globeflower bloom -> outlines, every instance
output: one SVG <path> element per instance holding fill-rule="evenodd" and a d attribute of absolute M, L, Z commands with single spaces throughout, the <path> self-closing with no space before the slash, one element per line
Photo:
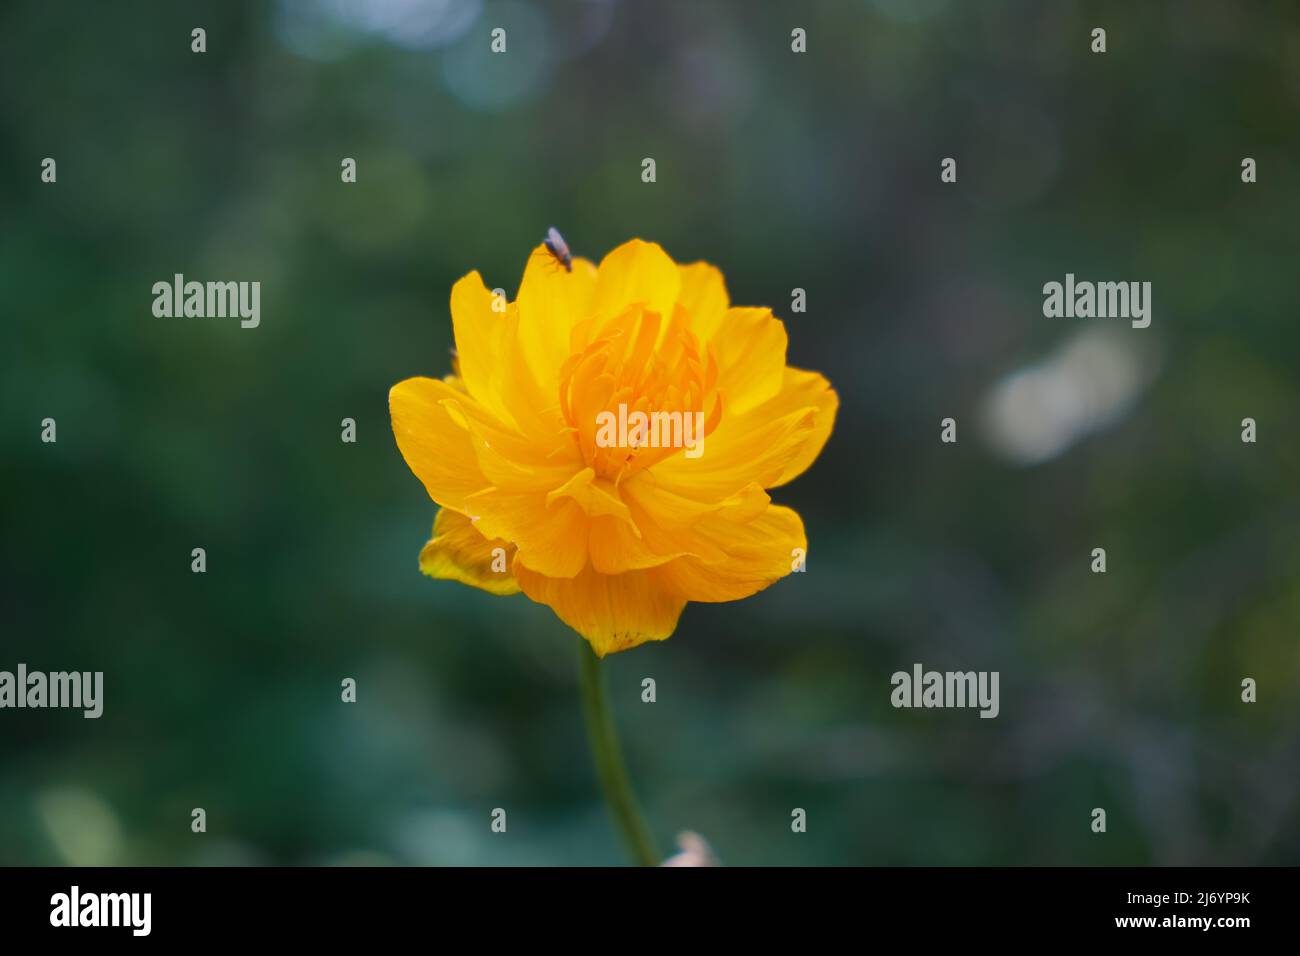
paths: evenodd
<path fill-rule="evenodd" d="M 597 266 L 582 258 L 562 259 L 550 244 L 539 245 L 529 257 L 515 302 L 494 295 L 475 271 L 455 283 L 449 300 L 457 355 L 455 373 L 442 379 L 412 377 L 392 387 L 389 400 L 393 430 L 401 454 L 440 508 L 419 565 L 431 577 L 456 580 L 499 595 L 521 592 L 550 608 L 601 656 L 672 635 L 686 602 L 723 602 L 747 598 L 790 572 L 808 549 L 804 528 L 796 511 L 773 503 L 767 492 L 805 472 L 830 437 L 839 398 L 821 374 L 786 366 L 786 329 L 768 308 L 732 307 L 721 272 L 706 263 L 678 265 L 656 244 L 633 239 L 610 252 Z"/>

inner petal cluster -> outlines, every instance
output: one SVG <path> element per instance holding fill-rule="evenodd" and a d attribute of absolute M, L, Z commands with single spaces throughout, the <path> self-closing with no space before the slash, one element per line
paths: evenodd
<path fill-rule="evenodd" d="M 701 442 L 721 421 L 722 401 L 718 385 L 718 365 L 714 348 L 702 344 L 690 328 L 690 314 L 679 305 L 665 328 L 660 314 L 636 304 L 597 328 L 595 319 L 580 324 L 573 333 L 574 351 L 560 372 L 560 401 L 562 413 L 584 462 L 600 477 L 618 484 L 624 478 L 682 451 L 683 443 Z M 619 430 L 619 442 L 602 441 L 601 421 L 633 422 L 633 428 Z"/>

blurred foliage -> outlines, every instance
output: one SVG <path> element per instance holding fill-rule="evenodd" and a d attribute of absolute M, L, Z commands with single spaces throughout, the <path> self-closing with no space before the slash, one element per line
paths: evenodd
<path fill-rule="evenodd" d="M 543 607 L 420 577 L 415 564 L 435 510 L 391 441 L 385 393 L 400 378 L 448 370 L 450 284 L 472 268 L 513 294 L 528 251 L 553 223 L 589 258 L 634 235 L 660 241 L 677 260 L 717 263 L 737 304 L 772 304 L 789 324 L 791 364 L 824 370 L 843 397 L 837 432 L 816 467 L 775 497 L 801 510 L 812 542 L 809 570 L 739 605 L 689 606 L 673 639 L 611 658 L 607 668 L 633 775 L 665 851 L 679 828 L 704 833 L 727 864 L 1297 863 L 1300 843 L 1300 538 L 1295 223 L 1300 220 L 1300 24 L 1290 3 L 777 2 L 497 2 L 357 0 L 56 5 L 29 0 L 0 7 L 0 211 L 3 668 L 104 670 L 106 713 L 0 711 L 0 863 L 241 863 L 592 864 L 621 860 L 587 757 L 576 692 L 576 639 Z M 1082 278 L 1152 281 L 1154 323 L 1119 340 L 1160 351 L 1159 373 L 1119 420 L 1034 468 L 1010 464 L 982 442 L 976 412 L 998 380 L 1050 354 L 1089 321 L 1044 319 L 1040 287 L 1072 270 Z M 891 709 L 889 675 L 913 664 L 1002 672 L 1001 715 Z M 152 317 L 150 285 L 174 275 L 262 281 L 262 325 Z M 938 182 L 943 156 L 959 158 L 959 185 Z M 958 445 L 938 443 L 942 417 L 959 419 Z M 1094 25 L 1109 29 L 1107 55 L 1087 52 Z M 1089 574 L 1089 551 L 1108 547 L 1109 573 Z M 505 26 L 509 53 L 492 57 L 487 33 Z M 358 678 L 358 704 L 338 702 L 342 677 Z M 1239 702 L 1241 677 L 1259 680 L 1259 703 Z M 1108 834 L 1088 831 L 1092 807 L 1108 808 Z M 790 53 L 791 27 L 808 29 L 809 53 Z M 1258 445 L 1238 440 L 1244 416 L 1259 420 Z M 359 182 L 340 184 L 342 157 L 358 159 Z M 508 837 L 487 827 L 496 806 L 509 811 Z M 339 420 L 357 419 L 359 443 L 340 443 Z M 794 286 L 808 289 L 808 312 L 788 314 Z M 1259 160 L 1259 183 L 1239 182 L 1245 155 Z M 39 183 L 43 157 L 58 159 L 57 185 Z M 190 573 L 191 548 L 207 548 L 208 574 Z M 642 677 L 657 678 L 658 703 L 640 703 Z M 44 417 L 58 419 L 58 444 L 39 442 Z M 789 832 L 794 806 L 808 809 L 808 833 Z M 207 54 L 190 53 L 192 27 L 207 29 Z M 658 183 L 640 183 L 644 156 L 657 158 Z M 209 832 L 190 833 L 190 808 L 202 806 Z"/>

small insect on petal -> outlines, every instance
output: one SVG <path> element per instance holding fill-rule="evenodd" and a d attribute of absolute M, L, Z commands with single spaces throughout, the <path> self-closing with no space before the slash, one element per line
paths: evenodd
<path fill-rule="evenodd" d="M 564 266 L 567 271 L 572 271 L 572 257 L 569 247 L 557 229 L 552 226 L 548 230 L 544 243 L 546 247 L 555 258 Z"/>

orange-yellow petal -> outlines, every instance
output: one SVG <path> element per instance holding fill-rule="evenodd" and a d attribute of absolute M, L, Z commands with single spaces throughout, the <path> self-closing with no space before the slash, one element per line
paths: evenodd
<path fill-rule="evenodd" d="M 703 262 L 679 266 L 680 287 L 677 300 L 678 304 L 685 308 L 691 317 L 690 330 L 704 340 L 713 338 L 730 305 L 729 297 L 722 274 L 716 267 Z"/>
<path fill-rule="evenodd" d="M 453 419 L 464 422 L 481 471 L 487 480 L 495 487 L 511 491 L 548 491 L 568 481 L 582 465 L 572 438 L 559 431 L 522 434 L 499 422 L 479 406 L 452 397 L 444 402 Z"/>
<path fill-rule="evenodd" d="M 782 388 L 783 372 L 786 366 L 787 334 L 783 323 L 766 308 L 733 308 L 728 309 L 716 334 L 709 340 L 718 361 L 718 383 L 723 395 L 724 416 L 739 416 L 779 394 Z"/>
<path fill-rule="evenodd" d="M 634 239 L 612 250 L 601 262 L 597 275 L 595 295 L 592 305 L 593 313 L 603 317 L 612 318 L 625 312 L 628 306 L 640 303 L 649 311 L 657 312 L 665 321 L 672 316 L 680 287 L 680 280 L 677 266 L 658 244 Z"/>
<path fill-rule="evenodd" d="M 597 477 L 594 469 L 588 467 L 583 469 L 562 485 L 549 493 L 546 499 L 548 506 L 559 499 L 568 498 L 579 504 L 588 515 L 593 516 L 609 515 L 627 522 L 631 522 L 631 515 L 613 483 L 607 479 Z"/>
<path fill-rule="evenodd" d="M 708 517 L 734 524 L 748 523 L 767 511 L 770 499 L 757 483 L 751 483 L 730 497 L 711 502 L 699 502 L 681 497 L 653 481 L 630 481 L 621 489 L 639 532 L 637 544 L 646 552 L 656 556 L 657 560 L 646 560 L 626 566 L 652 567 L 679 557 L 693 557 L 705 563 L 718 563 L 728 560 L 729 553 L 717 545 L 714 539 L 694 531 Z M 596 537 L 593 533 L 592 544 L 594 561 Z"/>
<path fill-rule="evenodd" d="M 515 330 L 503 300 L 498 303 L 492 292 L 486 288 L 479 273 L 475 270 L 457 281 L 452 289 L 450 303 L 459 372 L 469 394 L 486 409 L 499 418 L 514 426 L 515 422 L 505 400 L 509 391 L 510 365 L 503 360 L 514 348 Z"/>
<path fill-rule="evenodd" d="M 676 540 L 667 536 L 660 536 L 654 539 L 644 534 L 637 525 L 609 517 L 592 519 L 589 530 L 588 545 L 592 569 L 605 574 L 616 574 L 658 566 L 686 553 L 676 548 Z"/>
<path fill-rule="evenodd" d="M 733 495 L 752 481 L 768 489 L 788 483 L 808 468 L 819 454 L 830 436 L 838 410 L 838 396 L 822 374 L 787 367 L 784 372 L 779 394 L 742 415 L 723 416 L 720 426 L 706 439 L 701 457 L 691 460 L 680 454 L 655 465 L 653 474 L 663 491 L 690 500 L 708 502 Z M 642 493 L 639 485 L 631 490 L 633 495 Z"/>
<path fill-rule="evenodd" d="M 522 338 L 520 309 L 487 289 L 478 273 L 473 272 L 459 280 L 452 289 L 451 308 L 457 351 L 456 363 L 466 390 L 495 421 L 526 434 L 548 435 L 563 427 L 554 367 L 529 355 L 529 344 Z"/>
<path fill-rule="evenodd" d="M 522 590 L 534 601 L 550 606 L 562 621 L 587 639 L 598 656 L 631 648 L 647 641 L 667 639 L 674 630 L 686 600 L 668 592 L 656 583 L 653 571 L 633 571 L 616 575 L 602 575 L 589 566 L 573 579 L 559 579 L 546 577 L 516 563 L 515 573 Z"/>
<path fill-rule="evenodd" d="M 643 517 L 651 518 L 656 526 L 668 531 L 688 529 L 704 516 L 711 514 L 720 514 L 734 521 L 749 521 L 761 514 L 770 502 L 770 498 L 759 484 L 751 481 L 729 496 L 703 501 L 681 495 L 657 479 L 655 468 L 635 474 L 620 486 L 620 494 L 627 503 L 635 520 L 641 525 Z"/>
<path fill-rule="evenodd" d="M 764 488 L 775 486 L 786 473 L 816 429 L 817 409 L 809 406 L 772 419 L 738 422 L 724 418 L 717 430 L 705 440 L 702 452 L 698 458 L 688 458 L 679 453 L 656 464 L 653 468 L 656 479 L 667 490 L 683 498 L 709 502 L 731 498 L 753 482 Z"/>
<path fill-rule="evenodd" d="M 824 447 L 832 431 L 839 407 L 838 395 L 831 387 L 827 379 L 820 373 L 787 367 L 784 372 L 782 389 L 777 396 L 752 411 L 749 416 L 751 421 L 791 414 L 797 410 L 815 409 L 813 427 L 797 451 L 786 464 L 779 478 L 767 487 L 777 487 L 787 483 L 809 468 Z"/>
<path fill-rule="evenodd" d="M 613 481 L 596 477 L 594 470 L 588 467 L 564 486 L 548 495 L 548 504 L 563 498 L 571 499 L 580 505 L 588 516 L 587 546 L 592 566 L 600 573 L 615 574 L 662 564 L 684 552 L 677 550 L 671 538 L 660 536 L 667 548 L 661 552 L 644 538 L 628 506 Z"/>
<path fill-rule="evenodd" d="M 435 518 L 432 539 L 426 543 L 420 553 L 419 564 L 422 572 L 432 578 L 455 580 L 498 595 L 516 594 L 520 590 L 511 568 L 516 549 L 506 541 L 484 538 L 465 515 L 442 507 Z"/>
<path fill-rule="evenodd" d="M 589 518 L 580 505 L 568 497 L 548 503 L 546 493 L 520 493 L 491 488 L 466 498 L 465 510 L 475 521 L 479 531 L 485 536 L 510 540 L 518 549 L 516 568 L 521 562 L 537 572 L 555 577 L 569 578 L 578 574 L 587 563 Z"/>
<path fill-rule="evenodd" d="M 693 557 L 679 558 L 654 570 L 655 579 L 662 587 L 688 601 L 719 602 L 738 600 L 756 593 L 792 571 L 797 560 L 806 556 L 807 542 L 803 524 L 796 511 L 772 504 L 762 516 L 742 526 L 713 516 L 698 523 L 691 532 L 725 553 L 722 560 L 710 564 Z"/>
<path fill-rule="evenodd" d="M 416 377 L 402 381 L 390 390 L 389 401 L 393 432 L 402 455 L 411 471 L 421 480 L 432 499 L 441 505 L 455 509 L 463 509 L 465 498 L 489 486 L 479 467 L 467 429 L 451 416 L 442 402 L 449 397 L 470 400 L 448 382 Z"/>
<path fill-rule="evenodd" d="M 565 270 L 543 245 L 538 245 L 529 257 L 517 296 L 520 317 L 519 338 L 538 382 L 554 401 L 557 396 L 559 370 L 571 354 L 571 335 L 573 327 L 590 316 L 596 287 L 597 269 L 590 261 L 579 258 L 572 259 L 572 271 Z"/>

